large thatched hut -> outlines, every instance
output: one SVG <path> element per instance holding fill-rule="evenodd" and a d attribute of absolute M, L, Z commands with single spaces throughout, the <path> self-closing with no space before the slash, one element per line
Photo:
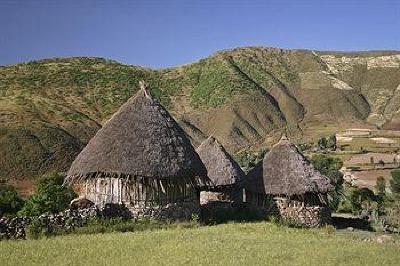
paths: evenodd
<path fill-rule="evenodd" d="M 90 141 L 73 162 L 65 180 L 65 184 L 80 184 L 85 197 L 98 205 L 103 206 L 108 203 L 123 204 L 130 209 L 135 216 L 151 216 L 171 218 L 187 218 L 191 216 L 191 212 L 198 209 L 199 201 L 195 187 L 201 181 L 207 180 L 207 171 L 184 132 L 158 101 L 151 96 L 145 87 L 144 83 L 141 83 L 141 89 L 120 108 L 104 125 Z"/>
<path fill-rule="evenodd" d="M 276 207 L 276 209 L 282 217 L 291 220 L 296 223 L 309 226 L 317 226 L 329 222 L 330 218 L 330 211 L 326 204 L 326 194 L 333 189 L 330 180 L 315 169 L 311 163 L 307 160 L 294 144 L 289 141 L 286 137 L 282 137 L 282 139 L 267 153 L 262 162 L 258 164 L 248 173 L 246 181 L 246 201 L 253 205 L 266 210 L 271 211 Z"/>
<path fill-rule="evenodd" d="M 200 200 L 201 204 L 206 204 L 210 202 L 242 202 L 243 195 L 244 181 L 245 174 L 234 160 L 220 143 L 214 137 L 210 136 L 203 142 L 201 144 L 196 150 L 205 166 L 208 172 L 208 175 L 210 182 L 201 186 Z"/>

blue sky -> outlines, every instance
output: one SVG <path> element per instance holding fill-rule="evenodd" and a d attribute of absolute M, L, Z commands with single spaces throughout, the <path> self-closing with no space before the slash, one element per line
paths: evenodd
<path fill-rule="evenodd" d="M 374 1 L 362 0 L 334 1 L 292 1 L 286 0 L 276 1 L 234 0 L 218 1 L 198 0 L 175 1 L 171 0 L 121 1 L 105 1 L 11 0 L 0 0 L 0 65 L 10 64 L 29 60 L 53 57 L 86 56 L 95 56 L 113 59 L 125 63 L 156 68 L 173 66 L 188 63 L 207 56 L 219 50 L 242 46 L 268 46 L 286 48 L 303 48 L 321 50 L 367 50 L 390 49 L 400 50 L 400 0 Z"/>

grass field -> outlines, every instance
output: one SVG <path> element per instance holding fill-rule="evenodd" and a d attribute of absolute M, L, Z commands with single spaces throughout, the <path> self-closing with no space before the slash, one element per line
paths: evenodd
<path fill-rule="evenodd" d="M 192 228 L 181 228 L 133 233 L 110 233 L 104 234 L 59 236 L 40 240 L 12 241 L 0 241 L 0 265 L 6 265 L 400 265 L 400 244 L 383 244 L 363 241 L 361 237 L 353 234 L 330 233 L 323 229 L 317 230 L 295 229 L 279 226 L 269 223 L 240 223 Z"/>

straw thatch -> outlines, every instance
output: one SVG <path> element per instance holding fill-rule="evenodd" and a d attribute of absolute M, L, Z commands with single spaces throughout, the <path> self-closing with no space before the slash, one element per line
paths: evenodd
<path fill-rule="evenodd" d="M 142 83 L 142 88 L 120 108 L 120 110 L 111 117 L 90 141 L 74 161 L 67 175 L 66 184 L 92 177 L 122 177 L 138 179 L 157 180 L 177 182 L 191 182 L 196 183 L 197 177 L 202 178 L 207 177 L 207 171 L 182 129 L 157 100 L 153 98 Z"/>
<path fill-rule="evenodd" d="M 241 168 L 227 152 L 221 144 L 214 137 L 210 136 L 203 142 L 201 144 L 196 150 L 205 166 L 208 172 L 208 176 L 211 181 L 209 186 L 214 187 L 224 186 L 239 185 L 244 181 L 244 174 Z"/>
<path fill-rule="evenodd" d="M 263 193 L 271 195 L 283 195 L 287 196 L 300 195 L 304 195 L 307 193 L 327 193 L 333 189 L 329 179 L 314 168 L 310 162 L 306 159 L 293 143 L 292 143 L 284 136 L 266 155 L 261 163 L 260 163 L 248 174 L 246 184 L 246 189 L 256 193 Z"/>

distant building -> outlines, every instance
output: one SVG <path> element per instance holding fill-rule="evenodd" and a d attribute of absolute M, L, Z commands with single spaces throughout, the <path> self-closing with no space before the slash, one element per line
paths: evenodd
<path fill-rule="evenodd" d="M 282 137 L 282 139 L 267 153 L 262 162 L 256 165 L 248 174 L 246 180 L 246 202 L 262 210 L 272 213 L 275 211 L 282 217 L 295 223 L 311 227 L 325 224 L 330 221 L 330 211 L 326 204 L 326 194 L 333 189 L 329 179 L 318 172 L 302 154 L 293 143 L 290 142 L 286 137 Z"/>
<path fill-rule="evenodd" d="M 213 137 L 211 136 L 205 140 L 196 150 L 205 166 L 207 170 L 210 180 L 209 184 L 203 184 L 200 189 L 200 203 L 205 204 L 216 201 L 223 202 L 232 202 L 241 203 L 243 199 L 243 193 L 245 173 L 244 173 L 238 164 L 227 152 L 221 144 Z"/>

